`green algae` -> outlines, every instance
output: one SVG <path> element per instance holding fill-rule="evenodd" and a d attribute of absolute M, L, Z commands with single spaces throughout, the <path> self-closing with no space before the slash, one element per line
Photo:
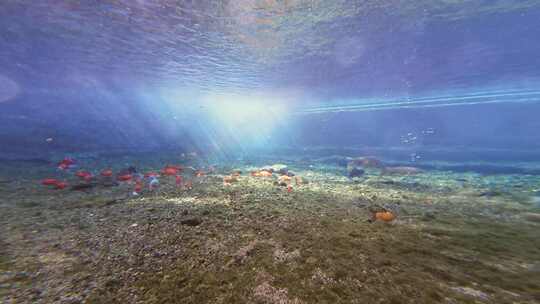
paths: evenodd
<path fill-rule="evenodd" d="M 350 230 L 358 227 L 333 222 L 330 231 L 321 225 L 316 236 L 307 237 L 307 231 L 283 231 L 273 236 L 273 241 L 290 245 L 289 251 L 299 247 L 302 251 L 302 256 L 292 264 L 276 263 L 272 254 L 272 247 L 267 244 L 259 245 L 247 263 L 222 272 L 200 272 L 196 269 L 186 269 L 180 266 L 165 275 L 170 282 L 165 283 L 157 277 L 141 283 L 145 289 L 152 290 L 152 295 L 148 298 L 150 303 L 165 303 L 182 303 L 211 302 L 220 297 L 227 303 L 234 300 L 242 302 L 252 293 L 257 274 L 262 271 L 275 278 L 274 285 L 279 288 L 287 288 L 291 296 L 299 298 L 308 303 L 323 303 L 350 302 L 354 299 L 368 301 L 375 298 L 385 298 L 402 299 L 402 303 L 418 303 L 423 296 L 417 294 L 416 289 L 406 273 L 400 273 L 396 268 L 400 260 L 397 256 L 370 254 L 385 248 L 383 235 L 379 242 L 366 244 L 365 240 L 350 236 Z M 318 269 L 325 269 L 329 278 L 329 282 L 323 283 L 318 287 L 310 281 Z M 435 286 L 428 294 L 426 300 L 439 297 L 440 289 Z M 409 282 L 409 286 L 401 284 L 400 289 L 393 290 L 393 281 L 399 283 Z M 222 290 L 219 286 L 225 284 L 231 285 L 235 288 Z M 205 285 L 204 292 L 193 291 Z M 403 302 L 403 296 L 412 297 L 408 300 Z M 187 291 L 183 293 L 178 291 L 178 287 Z M 238 297 L 242 295 L 244 300 Z"/>
<path fill-rule="evenodd" d="M 9 259 L 6 255 L 0 254 L 0 271 L 6 271 L 9 267 Z"/>
<path fill-rule="evenodd" d="M 540 242 L 536 224 L 524 223 L 514 216 L 530 208 L 506 194 L 487 198 L 476 194 L 482 190 L 466 191 L 448 182 L 449 175 L 432 182 L 433 176 L 428 174 L 411 178 L 370 176 L 369 182 L 354 184 L 340 179 L 335 181 L 325 176 L 307 186 L 295 187 L 292 193 L 273 185 L 273 181 L 246 177 L 229 187 L 222 186 L 220 177 L 195 182 L 192 191 L 164 187 L 161 193 L 127 199 L 120 205 L 107 203 L 107 199 L 91 195 L 51 205 L 59 210 L 67 204 L 69 210 L 87 208 L 80 212 L 102 210 L 101 216 L 109 217 L 105 211 L 118 208 L 142 215 L 136 222 L 146 228 L 140 232 L 149 238 L 160 238 L 160 245 L 167 247 L 181 246 L 184 250 L 173 262 L 160 269 L 137 266 L 145 261 L 117 267 L 117 272 L 132 266 L 139 274 L 129 289 L 144 303 L 272 303 L 256 297 L 256 290 L 265 284 L 277 290 L 285 290 L 289 304 L 296 299 L 304 303 L 437 303 L 449 298 L 459 303 L 488 303 L 495 298 L 501 303 L 533 303 L 538 300 L 538 272 L 531 266 L 538 262 L 539 252 L 535 245 Z M 100 283 L 87 299 L 87 303 L 124 303 L 126 282 L 111 278 Z M 368 223 L 369 207 L 375 205 L 397 206 L 398 220 L 392 223 Z M 154 230 L 159 221 L 180 223 L 183 211 L 204 220 L 197 228 L 180 228 L 176 231 Z M 58 229 L 66 224 L 82 233 L 95 233 L 95 226 L 75 217 L 48 227 Z M 486 300 L 457 292 L 453 287 L 466 287 L 481 291 L 490 297 Z M 116 247 L 118 240 L 111 238 L 111 248 L 101 254 L 105 258 L 115 254 L 128 255 L 133 253 Z M 253 243 L 253 249 L 242 259 L 235 258 L 241 250 Z M 65 273 L 70 276 L 89 270 L 74 268 Z M 128 217 L 117 225 L 133 225 L 134 221 Z M 152 222 L 149 218 L 163 214 L 163 208 L 169 212 Z M 215 245 L 216 250 L 208 251 L 209 244 Z M 145 260 L 140 255 L 136 261 Z"/>
<path fill-rule="evenodd" d="M 436 221 L 433 227 L 417 229 L 379 223 L 371 224 L 355 217 L 344 220 L 339 210 L 343 202 L 332 196 L 310 191 L 303 191 L 290 198 L 277 196 L 278 192 L 269 189 L 266 193 L 274 195 L 262 202 L 257 215 L 263 219 L 267 216 L 282 216 L 294 222 L 290 228 L 274 231 L 264 245 L 259 245 L 246 264 L 222 271 L 187 268 L 181 263 L 165 274 L 166 282 L 152 275 L 139 283 L 146 292 L 148 303 L 188 303 L 244 301 L 254 292 L 257 273 L 264 272 L 275 278 L 273 283 L 276 288 L 287 288 L 290 297 L 297 298 L 307 303 L 350 303 L 354 301 L 367 302 L 377 299 L 385 303 L 428 303 L 452 296 L 467 303 L 472 300 L 466 296 L 458 295 L 441 285 L 441 281 L 460 286 L 468 286 L 472 280 L 497 287 L 494 291 L 486 287 L 487 292 L 495 292 L 499 289 L 512 292 L 534 294 L 538 277 L 526 273 L 508 273 L 486 263 L 494 256 L 527 260 L 536 258 L 539 253 L 534 244 L 538 244 L 539 238 L 533 227 L 499 224 L 487 220 L 477 221 L 465 221 L 461 218 L 446 218 Z M 301 257 L 291 264 L 275 262 L 268 242 L 284 244 L 288 251 L 300 249 Z M 298 206 L 325 203 L 319 210 L 328 213 L 322 219 Z M 330 281 L 320 286 L 313 282 L 314 273 L 323 268 Z M 254 204 L 261 193 L 247 191 L 240 201 L 245 204 Z M 476 251 L 473 261 L 461 256 L 463 249 Z M 438 239 L 424 238 L 425 234 L 435 235 Z M 214 265 L 219 269 L 226 266 L 224 259 L 222 265 Z M 455 228 L 445 230 L 445 225 Z"/>

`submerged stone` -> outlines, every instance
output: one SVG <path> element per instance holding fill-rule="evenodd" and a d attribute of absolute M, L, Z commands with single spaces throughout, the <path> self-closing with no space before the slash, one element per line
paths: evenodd
<path fill-rule="evenodd" d="M 182 222 L 179 222 L 183 225 L 192 226 L 197 226 L 201 224 L 203 220 L 197 217 L 189 217 L 187 218 L 180 221 Z"/>
<path fill-rule="evenodd" d="M 371 168 L 375 168 L 379 169 L 384 167 L 383 163 L 378 159 L 374 157 L 370 156 L 367 156 L 363 157 L 359 157 L 352 159 L 347 163 L 347 167 L 354 167 Z"/>
<path fill-rule="evenodd" d="M 503 193 L 501 191 L 495 190 L 487 190 L 489 191 L 485 191 L 479 194 L 478 196 L 483 197 L 483 196 L 488 197 L 501 196 Z"/>
<path fill-rule="evenodd" d="M 540 213 L 536 213 L 528 212 L 523 214 L 524 218 L 528 221 L 539 223 L 540 223 Z"/>
<path fill-rule="evenodd" d="M 279 172 L 283 170 L 284 171 L 286 172 L 288 170 L 288 166 L 284 164 L 274 164 L 268 168 L 272 169 L 275 172 Z"/>
<path fill-rule="evenodd" d="M 485 293 L 481 291 L 468 287 L 452 287 L 451 289 L 457 292 L 471 297 L 480 299 L 484 300 L 488 300 L 489 298 L 489 296 Z"/>
<path fill-rule="evenodd" d="M 93 188 L 97 186 L 97 184 L 95 183 L 80 183 L 82 184 L 77 184 L 70 187 L 70 190 L 75 191 L 86 191 Z"/>
<path fill-rule="evenodd" d="M 421 218 L 423 221 L 431 221 L 436 219 L 436 217 L 434 213 L 430 212 L 426 212 L 426 214 L 425 212 Z"/>
<path fill-rule="evenodd" d="M 289 172 L 288 169 L 289 168 L 283 168 L 279 170 L 278 169 L 278 174 L 282 175 L 286 175 L 289 176 L 289 174 L 292 174 L 291 176 L 294 176 L 294 174 L 291 173 L 293 172 Z"/>
<path fill-rule="evenodd" d="M 355 167 L 350 170 L 349 170 L 348 174 L 349 178 L 359 177 L 364 175 L 365 171 L 362 169 Z"/>

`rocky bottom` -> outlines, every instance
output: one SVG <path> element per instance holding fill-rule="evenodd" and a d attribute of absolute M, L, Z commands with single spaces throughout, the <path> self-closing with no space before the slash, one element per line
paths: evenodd
<path fill-rule="evenodd" d="M 39 181 L 20 181 L 2 184 L 0 192 L 0 299 L 2 303 L 518 303 L 540 303 L 540 259 L 539 206 L 527 195 L 539 182 L 533 177 L 497 177 L 500 187 L 486 184 L 486 177 L 444 172 L 426 172 L 412 176 L 382 176 L 368 172 L 362 178 L 351 180 L 331 170 L 313 167 L 292 169 L 306 180 L 290 189 L 278 185 L 275 177 L 255 177 L 244 174 L 231 184 L 223 185 L 224 171 L 195 179 L 191 189 L 174 187 L 174 181 L 163 181 L 158 191 L 132 196 L 123 186 L 85 191 L 55 191 L 36 185 Z M 381 206 L 394 211 L 397 216 L 392 222 L 369 221 L 371 208 Z"/>

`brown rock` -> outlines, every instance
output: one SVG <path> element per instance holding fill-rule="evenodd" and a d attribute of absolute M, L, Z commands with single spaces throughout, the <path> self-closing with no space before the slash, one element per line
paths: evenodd
<path fill-rule="evenodd" d="M 540 213 L 536 213 L 528 212 L 529 213 L 524 213 L 523 215 L 525 219 L 525 220 L 533 222 L 540 223 Z"/>
<path fill-rule="evenodd" d="M 286 175 L 283 175 L 279 177 L 278 181 L 281 183 L 289 184 L 291 181 L 291 177 L 290 177 Z"/>
<path fill-rule="evenodd" d="M 350 160 L 347 165 L 348 169 L 350 167 L 375 168 L 383 168 L 384 166 L 382 162 L 376 158 L 371 156 L 368 156 L 364 157 L 360 157 Z"/>
<path fill-rule="evenodd" d="M 229 183 L 227 184 L 233 183 L 238 181 L 238 178 L 236 176 L 232 175 L 233 176 L 227 176 L 223 177 L 223 182 L 225 183 Z"/>

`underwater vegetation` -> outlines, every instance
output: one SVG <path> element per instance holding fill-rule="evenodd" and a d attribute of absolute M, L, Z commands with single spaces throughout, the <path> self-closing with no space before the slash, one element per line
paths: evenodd
<path fill-rule="evenodd" d="M 2 244 L 0 251 L 0 294 L 6 302 L 29 303 L 41 302 L 130 303 L 538 303 L 540 296 L 539 208 L 531 201 L 530 191 L 540 182 L 537 176 L 515 178 L 518 191 L 501 191 L 496 188 L 512 186 L 512 176 L 493 176 L 489 189 L 485 187 L 484 178 L 478 175 L 429 170 L 416 171 L 398 170 L 401 174 L 381 174 L 385 168 L 354 165 L 366 171 L 361 177 L 349 178 L 347 168 L 314 162 L 306 166 L 305 161 L 268 165 L 271 160 L 208 164 L 203 159 L 189 160 L 178 157 L 161 164 L 139 159 L 136 166 L 116 167 L 114 159 L 100 160 L 92 166 L 86 161 L 77 161 L 77 170 L 55 172 L 64 177 L 71 188 L 57 189 L 51 180 L 29 179 L 27 175 L 2 184 L 1 208 Z M 103 173 L 86 178 L 85 170 Z M 40 174 L 53 171 L 44 164 Z M 78 185 L 92 185 L 88 187 L 72 188 Z M 110 186 L 103 183 L 112 178 Z"/>

